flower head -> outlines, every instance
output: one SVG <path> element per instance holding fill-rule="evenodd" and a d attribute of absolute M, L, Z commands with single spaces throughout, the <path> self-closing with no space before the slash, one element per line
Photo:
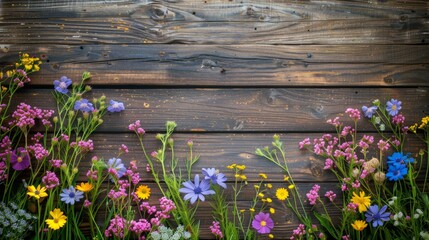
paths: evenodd
<path fill-rule="evenodd" d="M 76 191 L 74 187 L 72 186 L 71 186 L 67 189 L 68 188 L 63 189 L 61 195 L 60 193 L 61 200 L 67 204 L 75 205 L 74 204 L 75 202 L 79 202 L 82 197 L 83 199 L 83 192 L 79 191 Z"/>
<path fill-rule="evenodd" d="M 41 185 L 38 185 L 37 188 L 33 185 L 27 187 L 27 195 L 28 195 L 37 199 L 38 201 L 41 198 L 47 197 L 49 195 L 46 193 L 46 189 L 45 187 L 41 187 Z"/>
<path fill-rule="evenodd" d="M 74 106 L 74 110 L 78 111 L 79 110 L 83 112 L 92 112 L 94 109 L 93 104 L 88 101 L 87 99 L 83 99 L 76 101 Z"/>
<path fill-rule="evenodd" d="M 278 188 L 276 191 L 276 197 L 281 201 L 283 201 L 287 199 L 289 195 L 289 194 L 288 190 L 284 188 Z"/>
<path fill-rule="evenodd" d="M 387 178 L 391 181 L 397 181 L 404 178 L 405 174 L 406 176 L 408 172 L 408 168 L 404 165 L 400 164 L 398 165 L 389 165 L 388 171 L 386 175 Z"/>
<path fill-rule="evenodd" d="M 30 158 L 27 151 L 24 148 L 20 147 L 16 150 L 18 151 L 14 151 L 11 153 L 10 162 L 11 164 L 13 169 L 19 171 L 27 169 L 30 165 Z"/>
<path fill-rule="evenodd" d="M 226 189 L 227 187 L 227 185 L 225 183 L 227 179 L 223 173 L 219 173 L 219 171 L 214 168 L 202 168 L 202 172 L 204 176 L 205 179 L 211 180 L 212 183 L 220 186 Z"/>
<path fill-rule="evenodd" d="M 252 222 L 252 226 L 258 233 L 262 234 L 266 234 L 270 233 L 271 229 L 274 227 L 274 223 L 272 219 L 271 220 L 270 215 L 269 213 L 265 213 L 261 212 L 256 215 L 255 216 Z"/>
<path fill-rule="evenodd" d="M 67 76 L 63 76 L 59 79 L 61 80 L 54 80 L 54 85 L 55 91 L 59 92 L 60 93 L 64 94 L 68 93 L 68 89 L 67 88 L 72 84 L 72 80 L 66 77 Z"/>
<path fill-rule="evenodd" d="M 366 220 L 368 223 L 372 222 L 372 226 L 374 227 L 381 226 L 383 225 L 383 221 L 389 221 L 390 219 L 390 212 L 386 212 L 387 206 L 388 205 L 384 205 L 380 210 L 378 205 L 371 205 L 368 210 L 365 214 Z"/>
<path fill-rule="evenodd" d="M 146 185 L 141 185 L 136 189 L 135 193 L 139 199 L 147 199 L 149 198 L 151 193 L 151 189 Z"/>
<path fill-rule="evenodd" d="M 81 184 L 76 186 L 76 190 L 78 190 L 82 192 L 88 192 L 92 190 L 93 189 L 93 185 L 90 183 L 88 182 L 84 183 L 86 182 L 82 182 Z"/>
<path fill-rule="evenodd" d="M 388 160 L 387 163 L 393 165 L 402 165 L 408 163 L 412 163 L 414 162 L 414 158 L 412 158 L 407 155 L 405 155 L 399 152 L 395 152 L 390 156 L 388 156 Z"/>
<path fill-rule="evenodd" d="M 359 195 L 356 194 L 356 192 L 353 192 L 353 196 L 351 200 L 352 202 L 353 203 L 358 205 L 359 212 L 361 213 L 365 211 L 366 211 L 369 206 L 371 202 L 370 196 L 365 196 L 365 192 L 361 190 Z"/>
<path fill-rule="evenodd" d="M 108 160 L 108 163 L 107 163 L 110 169 L 114 169 L 118 178 L 121 178 L 126 172 L 126 168 L 124 164 L 123 164 L 121 159 L 117 158 L 112 158 Z"/>
<path fill-rule="evenodd" d="M 194 180 L 194 184 L 192 181 L 187 181 L 182 184 L 186 187 L 179 189 L 179 192 L 184 193 L 185 193 L 184 200 L 188 200 L 190 199 L 191 204 L 195 203 L 196 200 L 199 199 L 202 201 L 206 200 L 205 199 L 204 195 L 208 195 L 215 194 L 215 192 L 214 191 L 210 189 L 210 184 L 209 180 L 203 180 L 200 182 L 198 173 L 197 175 L 196 173 Z"/>
<path fill-rule="evenodd" d="M 392 99 L 386 103 L 386 110 L 389 114 L 390 116 L 394 116 L 398 114 L 398 113 L 401 108 L 401 106 L 402 102 L 395 99 Z"/>
<path fill-rule="evenodd" d="M 54 230 L 57 230 L 64 226 L 67 221 L 67 218 L 60 209 L 56 208 L 52 211 L 50 211 L 50 216 L 51 214 L 52 219 L 46 219 L 45 221 L 48 225 L 48 227 Z"/>
<path fill-rule="evenodd" d="M 362 106 L 362 110 L 364 114 L 365 117 L 370 118 L 373 116 L 378 108 L 377 106 L 373 106 L 369 107 L 365 106 Z"/>
<path fill-rule="evenodd" d="M 107 109 L 107 111 L 112 112 L 120 112 L 124 110 L 125 108 L 123 103 L 118 101 L 110 100 L 110 104 Z"/>
<path fill-rule="evenodd" d="M 351 225 L 354 229 L 358 231 L 362 231 L 367 227 L 367 223 L 365 221 L 361 220 L 355 220 L 354 223 L 351 224 Z"/>

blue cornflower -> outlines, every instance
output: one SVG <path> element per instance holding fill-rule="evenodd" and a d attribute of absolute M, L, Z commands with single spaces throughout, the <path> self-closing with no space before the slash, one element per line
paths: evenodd
<path fill-rule="evenodd" d="M 414 162 L 414 158 L 409 157 L 409 155 L 403 155 L 403 154 L 399 152 L 395 152 L 390 156 L 388 156 L 388 161 L 386 162 L 390 165 L 403 165 L 408 163 L 412 163 Z"/>
<path fill-rule="evenodd" d="M 116 101 L 112 100 L 110 100 L 110 106 L 108 106 L 107 110 L 110 112 L 120 112 L 124 110 L 125 108 L 123 103 L 121 102 Z"/>
<path fill-rule="evenodd" d="M 214 168 L 202 168 L 202 172 L 205 178 L 205 179 L 212 180 L 210 181 L 214 184 L 216 184 L 226 189 L 227 187 L 228 186 L 224 183 L 227 179 L 223 173 L 219 173 L 219 171 Z"/>
<path fill-rule="evenodd" d="M 61 80 L 54 80 L 54 88 L 56 91 L 61 93 L 64 94 L 68 93 L 68 89 L 67 88 L 72 84 L 72 80 L 66 77 L 67 76 L 63 76 L 59 79 Z"/>
<path fill-rule="evenodd" d="M 365 106 L 362 106 L 362 110 L 364 114 L 365 117 L 370 118 L 373 116 L 378 108 L 377 106 L 373 106 L 369 107 Z"/>
<path fill-rule="evenodd" d="M 399 164 L 398 165 L 394 164 L 393 165 L 389 165 L 388 171 L 386 175 L 387 178 L 391 181 L 397 181 L 404 178 L 405 174 L 406 176 L 408 172 L 408 168 L 405 165 Z"/>
<path fill-rule="evenodd" d="M 108 160 L 108 167 L 111 168 L 115 169 L 117 174 L 118 178 L 120 178 L 125 175 L 126 171 L 126 168 L 124 164 L 123 164 L 121 159 L 117 158 L 112 158 Z"/>
<path fill-rule="evenodd" d="M 366 220 L 368 223 L 372 222 L 372 226 L 375 227 L 379 226 L 383 226 L 383 221 L 389 221 L 390 219 L 390 212 L 386 212 L 387 206 L 388 205 L 384 205 L 380 210 L 378 205 L 371 205 L 365 214 Z"/>
<path fill-rule="evenodd" d="M 78 111 L 79 110 L 83 112 L 92 112 L 94 109 L 93 104 L 88 101 L 87 99 L 83 99 L 76 101 L 74 106 L 74 110 Z"/>
<path fill-rule="evenodd" d="M 394 116 L 398 114 L 398 113 L 401 108 L 401 106 L 402 102 L 395 99 L 392 99 L 386 103 L 386 109 L 388 112 L 390 116 Z"/>
<path fill-rule="evenodd" d="M 67 189 L 68 188 L 63 189 L 61 195 L 60 193 L 61 200 L 67 204 L 75 205 L 74 204 L 75 202 L 79 202 L 81 198 L 85 197 L 83 195 L 84 193 L 75 189 L 73 186 L 71 186 Z"/>
<path fill-rule="evenodd" d="M 192 181 L 187 181 L 182 184 L 186 187 L 179 189 L 179 192 L 187 194 L 183 197 L 185 201 L 190 199 L 190 203 L 193 204 L 198 198 L 202 201 L 206 200 L 205 199 L 204 195 L 208 195 L 215 194 L 215 192 L 214 191 L 210 189 L 210 181 L 205 179 L 200 182 L 198 173 L 197 175 L 196 173 L 194 180 L 194 184 Z"/>

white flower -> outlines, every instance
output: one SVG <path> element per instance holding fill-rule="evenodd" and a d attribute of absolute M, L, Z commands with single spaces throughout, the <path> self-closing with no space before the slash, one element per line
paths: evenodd
<path fill-rule="evenodd" d="M 421 209 L 416 209 L 416 211 L 419 215 L 423 215 L 423 213 Z"/>
<path fill-rule="evenodd" d="M 398 226 L 399 225 L 399 221 L 394 221 L 394 226 Z"/>
<path fill-rule="evenodd" d="M 418 219 L 420 216 L 420 215 L 416 213 L 415 215 L 414 213 L 414 219 Z"/>

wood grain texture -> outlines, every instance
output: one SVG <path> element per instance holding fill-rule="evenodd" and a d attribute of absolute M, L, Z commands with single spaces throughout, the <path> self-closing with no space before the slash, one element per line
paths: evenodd
<path fill-rule="evenodd" d="M 52 79 L 65 75 L 74 79 L 79 79 L 83 70 L 93 73 L 91 84 L 96 85 L 107 84 L 111 85 L 188 86 L 349 86 L 363 87 L 374 86 L 429 86 L 426 76 L 429 75 L 429 45 L 358 45 L 354 46 L 332 45 L 310 46 L 234 45 L 230 46 L 212 45 L 183 46 L 179 45 L 132 45 L 124 46 L 112 45 L 56 46 L 37 45 L 32 46 L 14 45 L 0 47 L 4 54 L 0 56 L 0 65 L 9 65 L 16 61 L 16 52 L 26 52 L 37 55 L 45 62 L 42 66 L 43 76 L 33 77 L 32 85 L 52 85 Z"/>
<path fill-rule="evenodd" d="M 233 21 L 266 22 L 294 21 L 349 19 L 392 19 L 428 16 L 429 7 L 425 1 L 407 1 L 406 5 L 399 1 L 320 1 L 269 0 L 215 0 L 157 1 L 148 0 L 144 1 L 82 1 L 28 1 L 22 0 L 20 1 L 3 1 L 3 11 L 0 16 L 8 19 L 17 18 L 47 18 L 49 14 L 49 18 L 76 17 L 118 17 L 130 15 L 136 18 L 147 19 L 158 21 L 185 21 L 189 22 L 200 21 L 224 21 L 229 22 Z"/>
<path fill-rule="evenodd" d="M 43 19 L 4 19 L 0 24 L 0 44 L 66 44 L 70 45 L 93 44 L 130 44 L 155 43 L 208 44 L 273 44 L 277 45 L 296 44 L 409 44 L 428 43 L 427 32 L 429 25 L 429 18 L 383 19 L 340 20 L 290 22 L 185 22 L 160 22 L 149 19 L 136 19 L 130 16 L 111 18 L 65 18 Z"/>
<path fill-rule="evenodd" d="M 410 123 L 418 121 L 429 112 L 429 96 L 427 88 L 366 88 L 362 89 L 344 88 L 292 88 L 204 89 L 104 89 L 94 90 L 92 95 L 85 96 L 88 98 L 99 97 L 104 94 L 110 99 L 124 101 L 126 111 L 106 117 L 100 131 L 123 132 L 130 123 L 140 119 L 148 131 L 159 131 L 164 128 L 164 124 L 168 119 L 177 121 L 179 131 L 216 131 L 239 132 L 244 131 L 259 132 L 263 131 L 302 132 L 326 131 L 333 130 L 324 121 L 344 113 L 345 109 L 349 107 L 360 109 L 364 105 L 369 105 L 375 98 L 385 102 L 391 98 L 399 99 L 403 102 L 402 111 Z M 55 109 L 54 101 L 51 95 L 52 90 L 40 89 L 35 90 L 24 89 L 16 99 L 43 108 Z M 361 127 L 362 131 L 375 130 L 366 122 Z"/>

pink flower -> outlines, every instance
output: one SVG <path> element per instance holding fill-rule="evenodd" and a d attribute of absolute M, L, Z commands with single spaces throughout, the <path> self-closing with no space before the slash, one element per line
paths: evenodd
<path fill-rule="evenodd" d="M 348 114 L 350 118 L 351 118 L 355 121 L 359 120 L 361 118 L 360 111 L 361 110 L 351 108 L 347 108 L 345 112 L 346 113 Z"/>
<path fill-rule="evenodd" d="M 310 191 L 306 194 L 307 198 L 309 201 L 311 205 L 315 205 L 317 200 L 319 197 L 318 191 L 320 190 L 320 186 L 316 184 L 315 184 Z"/>
<path fill-rule="evenodd" d="M 28 146 L 28 149 L 30 153 L 32 153 L 37 160 L 41 160 L 47 157 L 49 154 L 48 150 L 47 150 L 39 143 L 35 143 L 34 145 Z"/>
<path fill-rule="evenodd" d="M 336 127 L 338 127 L 342 124 L 339 122 L 339 117 L 335 117 L 334 119 L 329 119 L 328 118 L 327 123 L 332 125 Z"/>
<path fill-rule="evenodd" d="M 121 144 L 121 148 L 120 146 L 119 151 L 122 153 L 128 153 L 129 151 L 128 147 L 124 144 Z"/>
<path fill-rule="evenodd" d="M 216 221 L 213 221 L 211 226 L 209 227 L 210 229 L 212 234 L 218 238 L 223 238 L 223 234 L 220 228 L 220 223 Z"/>
<path fill-rule="evenodd" d="M 48 190 L 51 189 L 52 189 L 59 185 L 60 182 L 58 178 L 54 172 L 47 171 L 45 175 L 42 179 L 42 182 Z"/>
<path fill-rule="evenodd" d="M 325 160 L 325 163 L 324 170 L 332 169 L 336 166 L 335 165 L 332 159 L 328 158 Z"/>
<path fill-rule="evenodd" d="M 93 204 L 88 200 L 86 198 L 83 204 L 85 208 L 88 208 Z"/>
<path fill-rule="evenodd" d="M 271 220 L 270 215 L 269 213 L 265 213 L 261 212 L 256 215 L 255 216 L 252 222 L 252 226 L 258 233 L 262 234 L 266 234 L 270 233 L 271 229 L 274 228 L 274 223 L 272 219 Z"/>
<path fill-rule="evenodd" d="M 95 150 L 94 149 L 93 142 L 92 140 L 84 141 L 82 140 L 78 142 L 78 146 L 80 147 L 82 152 L 87 152 Z"/>
<path fill-rule="evenodd" d="M 148 232 L 150 231 L 152 227 L 150 223 L 145 219 L 140 219 L 137 221 L 132 220 L 130 224 L 130 230 L 138 235 L 139 235 L 144 232 Z"/>
<path fill-rule="evenodd" d="M 382 151 L 386 151 L 388 150 L 390 146 L 388 142 L 381 140 L 380 140 L 377 145 L 380 150 Z"/>
<path fill-rule="evenodd" d="M 393 124 L 398 125 L 403 125 L 405 122 L 405 117 L 401 114 L 397 114 L 399 115 L 394 115 L 396 116 L 392 117 L 392 120 L 391 120 Z"/>
<path fill-rule="evenodd" d="M 299 224 L 299 226 L 295 229 L 293 231 L 293 236 L 294 238 L 291 237 L 291 239 L 295 239 L 295 237 L 299 237 L 303 236 L 306 232 L 305 229 L 305 225 L 303 224 Z"/>
<path fill-rule="evenodd" d="M 98 171 L 96 170 L 88 170 L 87 174 L 85 175 L 90 179 L 96 181 L 98 178 Z"/>
<path fill-rule="evenodd" d="M 105 231 L 105 236 L 108 237 L 115 237 L 124 238 L 124 229 L 126 225 L 127 227 L 126 219 L 125 219 L 118 215 L 116 215 L 112 220 L 111 218 L 109 226 Z"/>
<path fill-rule="evenodd" d="M 303 141 L 299 142 L 299 147 L 300 149 L 304 149 L 305 147 L 310 146 L 310 140 L 309 138 L 305 138 Z"/>
<path fill-rule="evenodd" d="M 328 198 L 332 203 L 336 197 L 336 194 L 332 191 L 327 191 L 324 196 Z"/>
<path fill-rule="evenodd" d="M 49 163 L 52 165 L 53 168 L 60 168 L 62 164 L 62 160 L 51 159 L 50 161 L 49 159 Z"/>

